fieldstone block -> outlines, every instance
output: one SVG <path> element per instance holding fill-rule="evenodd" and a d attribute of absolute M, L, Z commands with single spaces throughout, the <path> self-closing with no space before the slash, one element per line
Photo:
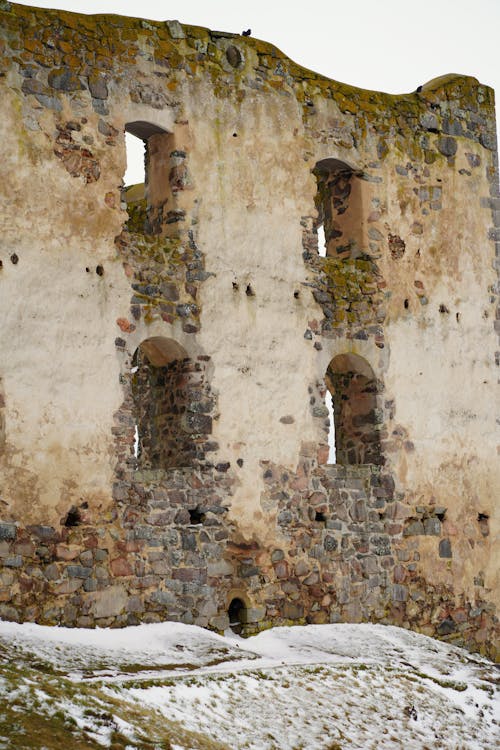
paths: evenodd
<path fill-rule="evenodd" d="M 419 535 L 424 535 L 425 533 L 424 526 L 422 522 L 416 520 L 410 523 L 406 527 L 403 532 L 404 536 Z"/>
<path fill-rule="evenodd" d="M 452 552 L 451 543 L 449 539 L 442 539 L 439 543 L 439 557 L 444 558 L 452 558 Z"/>
<path fill-rule="evenodd" d="M 96 618 L 102 618 L 115 617 L 121 613 L 126 607 L 128 599 L 127 593 L 123 587 L 116 585 L 108 588 L 104 590 L 95 592 L 89 595 L 89 599 L 91 606 L 91 613 Z"/>
<path fill-rule="evenodd" d="M 98 99 L 105 100 L 108 96 L 108 90 L 106 81 L 103 75 L 96 72 L 91 74 L 88 78 L 88 82 L 89 88 L 91 95 L 94 99 Z"/>
<path fill-rule="evenodd" d="M 243 578 L 249 578 L 255 576 L 259 574 L 259 569 L 256 565 L 248 563 L 242 563 L 238 569 L 238 574 Z"/>
<path fill-rule="evenodd" d="M 167 21 L 165 22 L 169 31 L 170 35 L 172 39 L 181 39 L 185 38 L 185 34 L 182 25 L 176 19 L 171 21 Z"/>
<path fill-rule="evenodd" d="M 18 622 L 20 618 L 17 610 L 13 607 L 4 604 L 0 604 L 0 619 Z"/>
<path fill-rule="evenodd" d="M 63 581 L 54 588 L 54 593 L 57 595 L 65 595 L 73 593 L 83 586 L 83 579 L 74 578 L 76 579 L 70 579 Z"/>
<path fill-rule="evenodd" d="M 86 550 L 80 554 L 80 561 L 83 566 L 86 567 L 92 567 L 93 563 L 93 554 L 91 550 Z"/>
<path fill-rule="evenodd" d="M 277 519 L 277 523 L 280 525 L 287 525 L 291 523 L 293 518 L 293 516 L 291 512 L 287 510 L 280 513 L 279 512 Z"/>
<path fill-rule="evenodd" d="M 48 82 L 51 87 L 57 90 L 70 91 L 80 90 L 84 88 L 78 76 L 68 68 L 64 68 L 54 69 L 49 72 L 48 78 Z"/>
<path fill-rule="evenodd" d="M 349 510 L 349 514 L 354 522 L 362 522 L 366 521 L 367 517 L 366 505 L 364 500 L 356 500 L 353 504 Z"/>
<path fill-rule="evenodd" d="M 375 554 L 380 556 L 383 555 L 391 555 L 391 544 L 390 540 L 388 536 L 372 536 L 370 540 L 371 545 Z"/>
<path fill-rule="evenodd" d="M 301 576 L 307 575 L 310 571 L 310 567 L 307 562 L 303 560 L 299 560 L 295 565 L 295 575 L 300 577 Z"/>
<path fill-rule="evenodd" d="M 437 633 L 442 636 L 448 635 L 456 631 L 457 627 L 455 622 L 450 618 L 446 618 L 438 625 L 437 629 Z"/>
<path fill-rule="evenodd" d="M 246 622 L 249 623 L 259 622 L 265 618 L 266 614 L 266 607 L 249 607 L 246 611 Z"/>
<path fill-rule="evenodd" d="M 330 552 L 331 552 L 335 551 L 338 547 L 338 543 L 334 536 L 328 535 L 324 538 L 323 544 L 325 551 Z"/>
<path fill-rule="evenodd" d="M 50 526 L 40 525 L 32 525 L 27 527 L 27 531 L 40 540 L 46 542 L 54 541 L 58 541 L 59 535 L 54 528 Z"/>
<path fill-rule="evenodd" d="M 405 602 L 408 597 L 408 590 L 406 586 L 399 584 L 394 584 L 392 587 L 391 596 L 392 600 L 398 602 Z"/>
<path fill-rule="evenodd" d="M 441 533 L 441 524 L 438 518 L 432 517 L 425 519 L 424 524 L 424 530 L 426 535 L 435 535 L 439 536 Z"/>
<path fill-rule="evenodd" d="M 128 576 L 133 575 L 133 570 L 131 565 L 128 560 L 124 557 L 120 557 L 115 559 L 110 562 L 110 568 L 113 575 L 117 577 Z"/>
<path fill-rule="evenodd" d="M 69 578 L 80 578 L 85 579 L 91 575 L 91 571 L 89 568 L 79 565 L 68 565 L 66 569 Z"/>
<path fill-rule="evenodd" d="M 420 121 L 421 126 L 426 130 L 431 131 L 437 131 L 439 128 L 439 123 L 437 118 L 435 114 L 429 112 L 421 116 Z"/>
<path fill-rule="evenodd" d="M 282 610 L 282 614 L 285 619 L 292 620 L 298 620 L 304 617 L 304 609 L 302 605 L 290 601 L 286 601 L 283 606 Z"/>
<path fill-rule="evenodd" d="M 21 555 L 14 555 L 3 560 L 3 564 L 5 567 L 18 568 L 22 567 L 23 560 Z"/>
<path fill-rule="evenodd" d="M 60 576 L 58 566 L 55 563 L 48 565 L 45 569 L 44 573 L 47 580 L 52 581 L 57 580 Z"/>
<path fill-rule="evenodd" d="M 456 154 L 457 150 L 457 144 L 455 139 L 450 136 L 442 136 L 437 141 L 437 147 L 441 154 L 447 157 L 452 157 Z"/>
<path fill-rule="evenodd" d="M 16 537 L 16 532 L 17 528 L 14 523 L 0 523 L 0 540 L 14 540 Z"/>

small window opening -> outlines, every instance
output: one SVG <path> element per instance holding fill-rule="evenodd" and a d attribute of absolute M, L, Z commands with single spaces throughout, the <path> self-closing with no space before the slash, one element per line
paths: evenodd
<path fill-rule="evenodd" d="M 188 509 L 190 520 L 190 525 L 199 525 L 204 523 L 206 517 L 204 513 L 199 509 L 201 508 L 197 507 L 192 509 Z"/>
<path fill-rule="evenodd" d="M 239 635 L 242 633 L 243 627 L 246 622 L 246 607 L 243 601 L 239 598 L 233 598 L 229 606 L 228 611 L 229 624 L 232 631 Z"/>
<path fill-rule="evenodd" d="M 315 516 L 315 521 L 317 522 L 326 523 L 326 517 L 324 513 L 319 511 L 316 511 Z"/>
<path fill-rule="evenodd" d="M 407 309 L 409 308 L 409 299 L 405 299 L 404 302 L 404 308 Z"/>
<path fill-rule="evenodd" d="M 357 258 L 367 254 L 364 224 L 362 220 L 363 182 L 359 175 L 346 163 L 333 158 L 327 158 L 318 162 L 314 170 L 317 182 L 317 193 L 315 199 L 318 216 L 316 227 L 318 238 L 318 254 L 323 257 Z"/>
<path fill-rule="evenodd" d="M 143 231 L 149 234 L 173 235 L 177 233 L 177 223 L 183 220 L 184 212 L 179 209 L 177 194 L 191 185 L 186 163 L 186 152 L 175 148 L 173 134 L 156 125 L 143 121 L 128 122 L 125 128 L 125 137 L 127 157 L 127 168 L 124 178 L 125 185 L 124 194 L 129 215 L 129 223 L 135 231 Z"/>

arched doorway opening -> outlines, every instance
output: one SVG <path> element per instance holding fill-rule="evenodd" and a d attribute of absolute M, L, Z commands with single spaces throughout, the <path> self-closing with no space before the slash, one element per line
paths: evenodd
<path fill-rule="evenodd" d="M 135 416 L 135 453 L 138 466 L 142 468 L 165 469 L 192 465 L 196 452 L 196 446 L 192 430 L 189 429 L 188 408 L 192 395 L 191 374 L 193 367 L 191 360 L 183 347 L 175 340 L 162 337 L 152 337 L 142 342 L 137 349 L 132 360 L 132 388 Z"/>
<path fill-rule="evenodd" d="M 336 463 L 344 465 L 363 464 L 383 464 L 383 459 L 381 452 L 380 435 L 381 413 L 377 406 L 377 398 L 379 386 L 371 367 L 363 357 L 355 354 L 348 353 L 335 356 L 328 366 L 325 378 L 326 386 L 332 397 L 333 406 L 334 432 Z"/>
<path fill-rule="evenodd" d="M 228 609 L 229 626 L 234 633 L 241 635 L 243 627 L 247 620 L 247 609 L 246 605 L 242 599 L 238 597 L 236 597 L 231 600 Z"/>

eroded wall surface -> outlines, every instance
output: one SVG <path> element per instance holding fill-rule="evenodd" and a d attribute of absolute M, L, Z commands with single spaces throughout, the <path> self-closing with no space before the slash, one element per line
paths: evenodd
<path fill-rule="evenodd" d="M 470 77 L 446 76 L 409 95 L 393 96 L 351 88 L 301 68 L 268 43 L 202 28 L 111 16 L 87 16 L 21 7 L 1 0 L 0 62 L 2 159 L 0 427 L 0 617 L 81 626 L 116 626 L 171 618 L 219 629 L 227 627 L 229 605 L 238 598 L 247 631 L 285 622 L 376 621 L 403 625 L 496 656 L 499 585 L 495 545 L 498 541 L 498 297 L 499 199 L 493 92 Z M 146 143 L 146 188 L 123 191 L 126 129 Z M 339 463 L 328 464 L 326 388 L 333 390 Z M 317 250 L 320 224 L 326 233 L 326 258 Z"/>

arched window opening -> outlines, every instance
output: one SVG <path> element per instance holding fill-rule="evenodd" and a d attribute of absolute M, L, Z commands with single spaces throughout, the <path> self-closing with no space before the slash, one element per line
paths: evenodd
<path fill-rule="evenodd" d="M 228 610 L 229 625 L 233 632 L 239 635 L 243 632 L 243 627 L 247 620 L 247 609 L 245 603 L 239 598 L 233 598 L 230 603 Z"/>
<path fill-rule="evenodd" d="M 200 406 L 200 380 L 203 374 L 200 369 L 188 356 L 185 350 L 176 341 L 162 337 L 153 337 L 141 343 L 133 357 L 131 376 L 135 415 L 134 440 L 134 452 L 139 468 L 166 469 L 192 466 L 196 458 L 199 444 L 206 440 L 206 435 L 211 432 L 211 417 L 206 413 L 197 413 Z"/>
<path fill-rule="evenodd" d="M 328 390 L 332 395 L 336 463 L 344 465 L 363 464 L 383 464 L 381 452 L 380 437 L 380 413 L 377 407 L 377 399 L 378 385 L 372 369 L 366 360 L 356 354 L 342 354 L 333 358 L 327 369 L 325 380 Z"/>
<path fill-rule="evenodd" d="M 185 154 L 174 151 L 173 134 L 156 125 L 143 121 L 133 121 L 124 126 L 127 151 L 127 170 L 124 182 L 133 181 L 125 190 L 125 197 L 129 214 L 133 217 L 140 205 L 145 213 L 142 230 L 150 234 L 172 234 L 168 229 L 174 227 L 179 217 L 176 208 L 175 194 L 179 186 L 179 162 L 184 163 Z"/>
<path fill-rule="evenodd" d="M 314 170 L 318 186 L 316 198 L 316 206 L 318 213 L 316 229 L 318 233 L 318 252 L 320 256 L 347 258 L 355 258 L 364 254 L 362 211 L 362 181 L 357 173 L 347 163 L 331 158 L 318 162 Z M 324 240 L 321 235 L 320 228 L 322 228 Z"/>

